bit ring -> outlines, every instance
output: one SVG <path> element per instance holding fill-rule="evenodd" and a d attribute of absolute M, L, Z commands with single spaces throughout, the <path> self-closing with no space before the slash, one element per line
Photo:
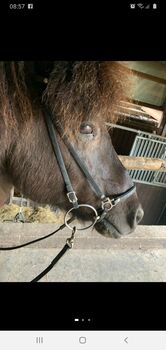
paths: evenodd
<path fill-rule="evenodd" d="M 77 228 L 78 231 L 82 231 L 87 229 L 94 225 L 96 222 L 98 218 L 98 214 L 96 209 L 92 206 L 87 204 L 79 204 L 77 208 L 71 207 L 73 208 L 69 209 L 65 215 L 64 222 L 66 226 L 67 227 L 71 230 L 73 230 L 73 226 L 72 228 L 67 222 L 68 220 L 67 216 L 68 218 L 69 213 L 73 212 L 72 211 L 77 209 L 81 207 L 86 207 L 90 209 L 94 212 L 95 216 L 94 222 L 91 223 L 91 224 L 84 228 Z"/>

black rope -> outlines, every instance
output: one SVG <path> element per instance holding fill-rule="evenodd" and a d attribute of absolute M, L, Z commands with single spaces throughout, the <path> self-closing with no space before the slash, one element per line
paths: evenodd
<path fill-rule="evenodd" d="M 52 261 L 48 267 L 36 277 L 31 281 L 29 282 L 37 282 L 52 269 L 54 266 L 66 252 L 69 248 L 70 250 L 70 248 L 67 243 L 66 243 L 62 249 L 58 254 Z"/>
<path fill-rule="evenodd" d="M 5 251 L 18 249 L 29 245 L 40 241 L 52 236 L 53 235 L 59 231 L 66 227 L 66 225 L 64 224 L 62 225 L 55 231 L 45 236 L 43 236 L 39 238 L 29 242 L 25 243 L 24 244 L 12 247 L 0 247 L 0 251 Z M 73 217 L 69 219 L 67 223 L 71 223 L 74 219 L 74 217 Z"/>

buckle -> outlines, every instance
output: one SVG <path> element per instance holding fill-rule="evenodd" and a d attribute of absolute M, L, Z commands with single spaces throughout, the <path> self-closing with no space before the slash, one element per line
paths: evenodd
<path fill-rule="evenodd" d="M 66 243 L 70 249 L 73 248 L 74 241 L 76 232 L 77 231 L 76 226 L 74 226 L 72 232 L 72 234 L 70 238 L 67 238 Z"/>
<path fill-rule="evenodd" d="M 105 197 L 101 202 L 101 206 L 104 211 L 107 212 L 111 210 L 119 201 L 120 203 L 120 198 L 116 198 L 110 199 L 109 197 Z"/>
<path fill-rule="evenodd" d="M 74 191 L 70 191 L 72 192 L 68 192 L 67 195 L 67 196 L 69 200 L 69 202 L 73 203 L 77 203 L 78 200 L 76 195 Z"/>

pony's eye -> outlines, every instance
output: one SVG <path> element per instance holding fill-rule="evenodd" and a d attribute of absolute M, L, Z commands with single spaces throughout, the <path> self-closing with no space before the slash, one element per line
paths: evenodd
<path fill-rule="evenodd" d="M 93 129 L 92 126 L 91 126 L 88 124 L 82 124 L 80 127 L 80 133 L 85 134 L 92 134 L 93 133 Z"/>

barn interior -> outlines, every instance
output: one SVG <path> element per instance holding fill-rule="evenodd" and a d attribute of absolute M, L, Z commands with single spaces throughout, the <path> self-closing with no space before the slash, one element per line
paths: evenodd
<path fill-rule="evenodd" d="M 133 93 L 132 98 L 132 102 L 122 102 L 120 107 L 117 112 L 119 117 L 118 123 L 111 130 L 111 135 L 114 146 L 119 155 L 138 156 L 154 158 L 166 159 L 166 61 L 131 61 L 129 62 L 121 62 L 119 63 L 130 68 L 132 72 Z M 146 170 L 130 170 L 129 172 L 136 184 L 138 193 L 144 209 L 144 216 L 140 225 L 166 225 L 166 172 Z"/>

